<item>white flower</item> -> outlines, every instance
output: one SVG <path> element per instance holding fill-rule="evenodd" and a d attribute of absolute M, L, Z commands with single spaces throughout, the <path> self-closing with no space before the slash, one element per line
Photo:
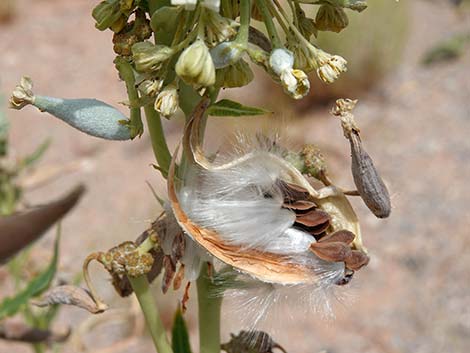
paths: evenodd
<path fill-rule="evenodd" d="M 275 49 L 271 54 L 269 61 L 270 68 L 279 78 L 286 93 L 295 99 L 300 99 L 309 93 L 310 85 L 307 75 L 301 70 L 293 69 L 294 61 L 294 56 L 292 52 L 286 49 Z"/>
<path fill-rule="evenodd" d="M 347 66 L 346 68 L 347 61 L 340 56 L 336 55 L 331 56 L 331 54 L 328 59 L 320 64 L 323 64 L 317 69 L 317 73 L 320 79 L 326 83 L 332 83 L 338 79 L 340 74 L 347 71 Z"/>

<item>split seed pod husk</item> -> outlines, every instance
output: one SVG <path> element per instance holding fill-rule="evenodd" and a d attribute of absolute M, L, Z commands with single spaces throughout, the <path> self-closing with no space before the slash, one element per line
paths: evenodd
<path fill-rule="evenodd" d="M 168 178 L 168 193 L 171 206 L 175 217 L 182 228 L 195 241 L 212 255 L 223 262 L 246 274 L 265 282 L 284 284 L 315 283 L 318 279 L 312 273 L 312 269 L 300 262 L 292 262 L 286 255 L 274 252 L 262 251 L 256 248 L 247 248 L 225 241 L 221 234 L 212 229 L 205 228 L 191 219 L 183 208 L 178 196 L 178 192 L 175 175 L 178 147 L 172 158 Z M 198 106 L 194 110 L 192 119 L 188 122 L 183 139 L 185 154 L 192 167 L 205 171 L 212 172 L 223 171 L 243 164 L 255 157 L 260 153 L 279 169 L 282 181 L 305 190 L 318 207 L 330 215 L 331 221 L 328 233 L 345 230 L 352 232 L 355 236 L 351 248 L 364 252 L 358 220 L 349 202 L 341 191 L 331 187 L 325 189 L 331 192 L 331 195 L 315 189 L 296 168 L 279 156 L 263 151 L 255 151 L 242 156 L 225 164 L 214 164 L 205 157 L 200 143 L 201 139 L 199 133 L 201 120 L 210 103 L 208 99 L 203 98 Z"/>
<path fill-rule="evenodd" d="M 352 111 L 357 102 L 349 99 L 338 99 L 335 107 L 332 111 L 333 115 L 340 117 L 344 134 L 350 143 L 352 163 L 351 168 L 355 184 L 359 194 L 366 205 L 377 218 L 387 218 L 391 212 L 391 203 L 389 193 L 371 158 L 362 145 L 361 139 L 359 133 L 359 129 L 356 125 Z"/>

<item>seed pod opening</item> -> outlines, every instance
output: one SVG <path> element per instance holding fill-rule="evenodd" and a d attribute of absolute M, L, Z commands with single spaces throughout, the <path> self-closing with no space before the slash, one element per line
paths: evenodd
<path fill-rule="evenodd" d="M 334 249 L 329 251 L 329 257 L 319 256 L 310 247 L 322 237 L 339 230 L 347 230 L 356 235 L 352 246 L 363 252 L 357 219 L 347 199 L 342 195 L 323 197 L 298 170 L 269 148 L 258 146 L 242 153 L 234 159 L 225 163 L 211 162 L 205 157 L 199 142 L 199 123 L 208 103 L 203 101 L 196 109 L 194 117 L 186 128 L 184 139 L 185 155 L 192 160 L 184 175 L 178 177 L 183 181 L 177 184 L 175 180 L 176 152 L 169 171 L 168 192 L 172 210 L 179 224 L 192 239 L 219 260 L 252 277 L 264 282 L 286 285 L 309 284 L 331 285 L 341 281 L 345 274 L 344 260 L 348 256 L 335 253 Z M 343 252 L 350 249 L 348 244 L 343 243 L 335 249 Z"/>

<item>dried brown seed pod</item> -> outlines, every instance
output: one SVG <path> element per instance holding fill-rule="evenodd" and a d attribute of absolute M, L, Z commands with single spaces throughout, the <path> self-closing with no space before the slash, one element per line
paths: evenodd
<path fill-rule="evenodd" d="M 347 230 L 356 235 L 351 246 L 357 249 L 363 249 L 357 217 L 344 194 L 333 186 L 324 189 L 316 190 L 298 170 L 281 156 L 270 150 L 248 152 L 229 162 L 221 164 L 212 161 L 205 157 L 200 141 L 200 122 L 209 104 L 206 98 L 195 108 L 192 119 L 188 122 L 183 139 L 185 155 L 189 160 L 190 172 L 175 179 L 177 150 L 173 156 L 169 172 L 168 185 L 168 194 L 173 213 L 178 223 L 191 238 L 216 258 L 242 272 L 265 282 L 284 284 L 313 284 L 321 280 L 317 266 L 324 270 L 328 267 L 345 270 L 340 266 L 351 250 L 347 244 L 338 242 L 318 245 L 316 250 L 321 256 L 316 256 L 309 246 L 316 240 L 307 233 L 317 230 L 322 235 L 341 230 Z M 290 250 L 277 245 L 282 239 L 266 237 L 262 227 L 269 226 L 270 222 L 263 223 L 259 207 L 252 208 L 254 213 L 243 213 L 239 221 L 231 221 L 229 217 L 236 217 L 240 209 L 240 202 L 247 202 L 248 206 L 253 201 L 264 207 L 280 201 L 278 211 L 290 222 L 295 222 L 297 215 L 305 223 L 315 225 L 306 231 L 294 228 L 283 237 L 301 237 L 300 243 L 283 241 L 286 247 L 297 246 L 297 250 L 310 257 L 312 263 L 308 264 L 302 259 L 297 261 Z M 321 222 L 309 220 L 309 209 L 303 216 L 300 210 L 298 215 L 288 204 L 294 204 L 299 201 L 308 201 L 314 203 L 313 212 L 319 211 Z M 262 235 L 265 242 L 263 246 L 240 242 L 240 236 L 245 239 L 247 232 L 239 232 L 232 227 L 241 227 L 248 221 L 257 219 L 261 217 L 258 224 L 246 229 L 257 242 Z M 233 204 L 238 208 L 231 213 L 219 213 L 222 207 Z M 256 198 L 240 199 L 247 192 Z M 228 239 L 228 232 L 238 233 L 234 238 Z M 270 205 L 263 212 L 271 212 Z M 213 206 L 200 210 L 213 202 Z M 227 178 L 234 178 L 232 182 L 228 182 Z M 241 194 L 237 194 L 238 190 L 243 190 Z M 335 281 L 341 279 L 335 276 Z M 234 194 L 237 198 L 232 200 Z"/>
<path fill-rule="evenodd" d="M 352 161 L 352 172 L 355 184 L 361 197 L 369 209 L 379 218 L 387 218 L 391 212 L 391 203 L 388 191 L 382 179 L 377 171 L 371 158 L 364 149 L 359 136 L 357 133 L 353 132 L 350 136 L 350 142 Z"/>
<path fill-rule="evenodd" d="M 359 129 L 356 124 L 352 111 L 358 101 L 347 99 L 338 99 L 331 113 L 341 119 L 344 136 L 348 139 L 350 143 L 352 162 L 351 168 L 355 184 L 360 195 L 364 202 L 374 215 L 380 218 L 385 218 L 389 216 L 391 212 L 391 203 L 389 193 L 371 158 L 365 150 L 362 145 L 359 133 Z"/>

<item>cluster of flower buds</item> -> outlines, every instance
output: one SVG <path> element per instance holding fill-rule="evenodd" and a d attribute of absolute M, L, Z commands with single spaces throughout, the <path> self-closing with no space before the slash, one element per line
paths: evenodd
<path fill-rule="evenodd" d="M 366 2 L 357 0 L 293 1 L 285 10 L 277 0 L 172 0 L 169 7 L 152 8 L 147 2 L 136 0 L 104 0 L 93 10 L 98 30 L 111 29 L 114 33 L 114 49 L 117 54 L 132 64 L 139 89 L 139 99 L 131 105 L 143 105 L 153 100 L 155 110 L 167 118 L 175 114 L 179 106 L 181 85 L 189 86 L 199 93 L 210 90 L 245 86 L 253 80 L 253 73 L 247 60 L 259 65 L 277 82 L 281 84 L 285 92 L 295 100 L 305 96 L 310 88 L 308 73 L 315 70 L 320 79 L 328 83 L 335 81 L 341 73 L 346 71 L 346 60 L 339 56 L 326 53 L 314 45 L 310 40 L 320 31 L 339 31 L 349 24 L 345 10 L 363 11 Z M 251 20 L 263 21 L 266 27 L 264 32 L 251 26 Z M 316 19 L 306 16 L 307 5 L 309 12 L 317 8 Z"/>

